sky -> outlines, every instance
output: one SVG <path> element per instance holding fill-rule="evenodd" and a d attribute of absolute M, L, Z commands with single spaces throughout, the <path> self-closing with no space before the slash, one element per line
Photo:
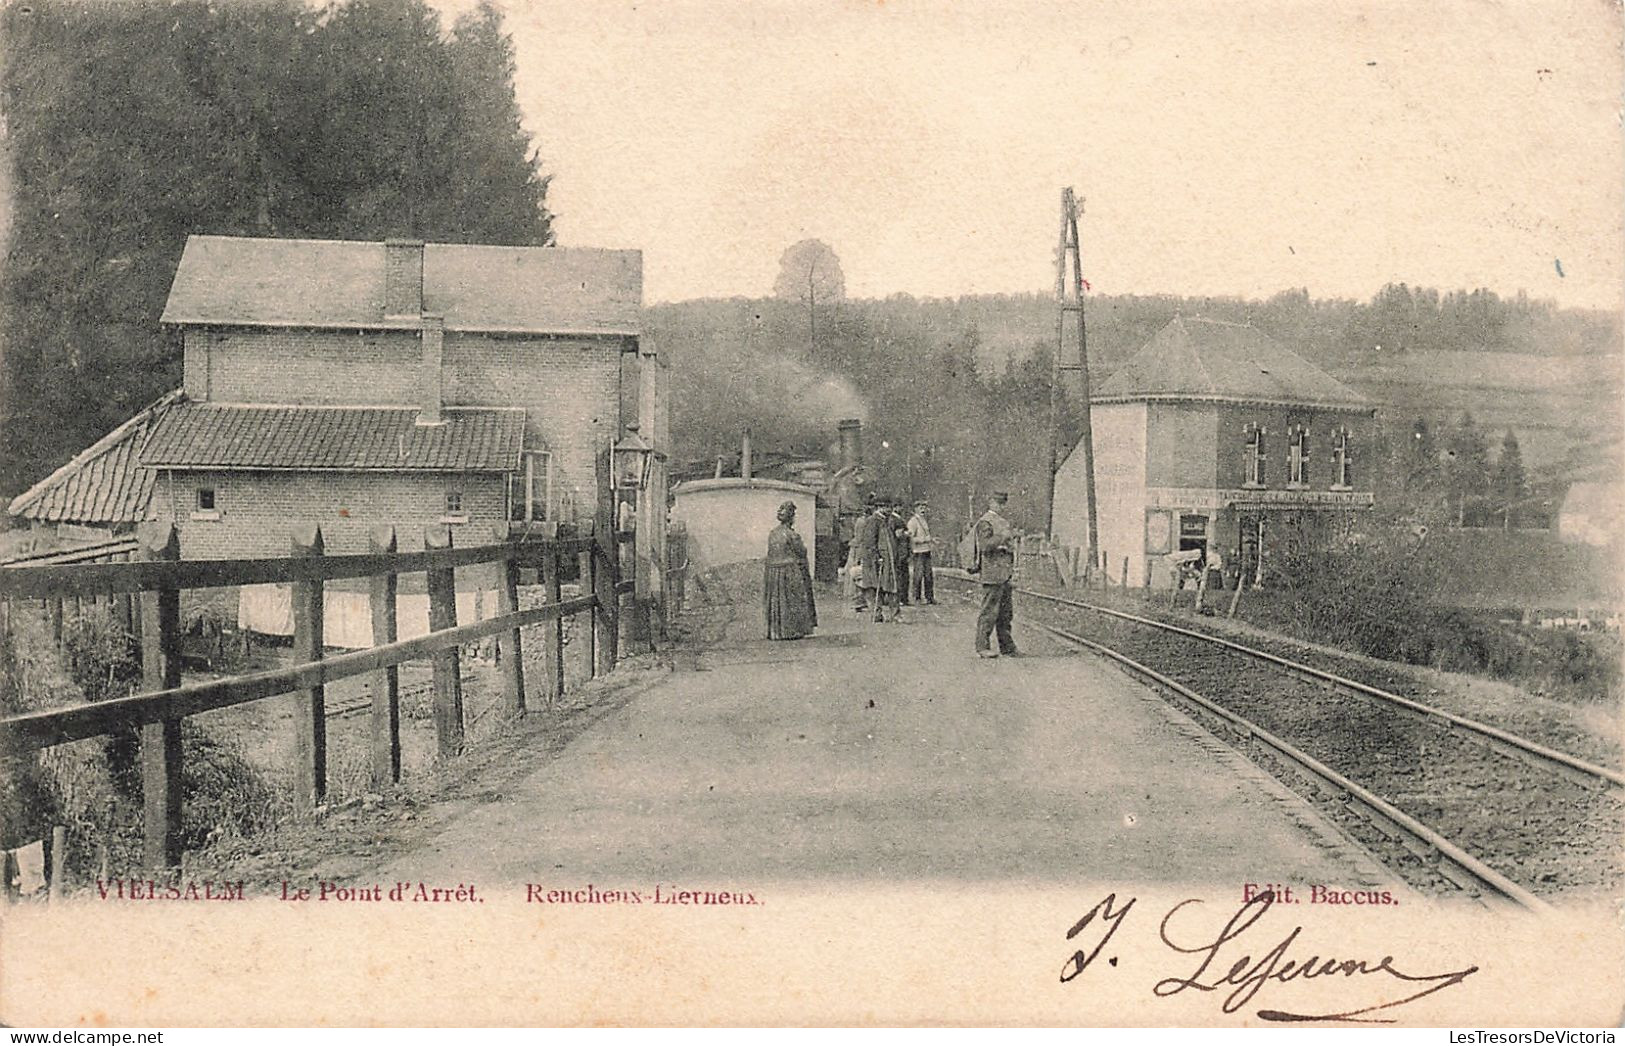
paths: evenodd
<path fill-rule="evenodd" d="M 1619 10 L 1603 0 L 1325 4 L 1317 2 L 969 3 L 837 0 L 755 3 L 504 0 L 517 51 L 519 98 L 545 164 L 560 245 L 642 248 L 648 302 L 770 293 L 784 248 L 807 236 L 826 240 L 840 257 L 851 297 L 1053 291 L 1060 188 L 1071 184 L 1083 201 L 1084 271 L 1095 293 L 1263 296 L 1301 286 L 1315 296 L 1367 298 L 1386 282 L 1528 293 L 1567 305 L 1620 308 L 1624 283 Z M 473 0 L 438 0 L 449 16 Z"/>

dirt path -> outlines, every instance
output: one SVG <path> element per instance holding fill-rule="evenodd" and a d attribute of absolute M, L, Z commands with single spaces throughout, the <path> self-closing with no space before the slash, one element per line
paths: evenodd
<path fill-rule="evenodd" d="M 672 653 L 643 659 L 442 771 L 429 789 L 377 809 L 340 811 L 264 859 L 261 875 L 359 883 L 411 880 L 503 887 L 597 883 L 652 890 L 656 884 L 833 881 L 1068 881 L 1085 878 L 1214 883 L 1238 890 L 1243 882 L 1291 881 L 1376 885 L 1388 877 L 1333 835 L 1307 807 L 1116 672 L 1016 628 L 1025 657 L 983 662 L 970 655 L 971 612 L 962 604 L 915 608 L 903 624 L 873 625 L 824 595 L 818 636 L 791 644 L 763 640 L 748 608 L 713 607 L 690 618 Z"/>

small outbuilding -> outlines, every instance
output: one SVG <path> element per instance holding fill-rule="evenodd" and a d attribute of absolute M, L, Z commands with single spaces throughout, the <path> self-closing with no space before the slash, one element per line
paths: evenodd
<path fill-rule="evenodd" d="M 811 487 L 777 480 L 736 477 L 725 477 L 684 482 L 673 488 L 672 522 L 685 525 L 689 544 L 689 561 L 693 570 L 700 571 L 763 558 L 769 534 L 778 525 L 777 508 L 787 500 L 797 505 L 796 530 L 801 534 L 812 560 L 817 561 L 819 536 L 815 525 L 818 491 Z"/>

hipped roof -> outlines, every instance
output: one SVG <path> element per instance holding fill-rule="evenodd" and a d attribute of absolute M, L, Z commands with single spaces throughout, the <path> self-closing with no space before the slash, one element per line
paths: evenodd
<path fill-rule="evenodd" d="M 1115 402 L 1138 400 L 1190 400 L 1295 405 L 1350 409 L 1370 409 L 1367 398 L 1282 346 L 1250 325 L 1208 319 L 1176 317 L 1108 378 L 1091 397 L 1092 401 Z"/>
<path fill-rule="evenodd" d="M 141 445 L 162 414 L 181 398 L 180 390 L 174 390 L 123 423 L 67 463 L 11 501 L 8 510 L 12 515 L 41 522 L 91 524 L 134 524 L 152 518 L 150 508 L 155 473 L 141 466 L 138 455 Z"/>
<path fill-rule="evenodd" d="M 181 403 L 170 409 L 154 428 L 141 451 L 141 462 L 149 468 L 229 469 L 295 469 L 486 472 L 514 470 L 519 464 L 524 438 L 525 410 L 447 408 L 441 424 L 419 425 L 420 410 L 413 407 L 322 407 L 221 405 L 206 403 Z"/>
<path fill-rule="evenodd" d="M 163 323 L 360 328 L 415 326 L 417 321 L 384 317 L 385 243 L 379 242 L 196 236 L 189 237 L 161 319 Z M 423 246 L 423 312 L 444 314 L 446 330 L 560 335 L 637 336 L 640 332 L 642 260 L 640 251 L 428 243 Z"/>

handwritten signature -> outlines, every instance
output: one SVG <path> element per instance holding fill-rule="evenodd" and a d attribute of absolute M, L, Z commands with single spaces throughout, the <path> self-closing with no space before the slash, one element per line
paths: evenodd
<path fill-rule="evenodd" d="M 1279 942 L 1255 959 L 1251 951 L 1241 952 L 1237 943 L 1277 903 L 1274 892 L 1267 890 L 1246 901 L 1213 938 L 1190 944 L 1192 935 L 1170 929 L 1178 916 L 1181 931 L 1187 931 L 1190 918 L 1179 913 L 1203 904 L 1199 899 L 1184 900 L 1165 913 L 1160 924 L 1160 939 L 1172 952 L 1199 957 L 1195 969 L 1186 976 L 1162 978 L 1152 989 L 1157 997 L 1170 997 L 1186 991 L 1224 992 L 1221 1010 L 1228 1015 L 1251 1003 L 1266 985 L 1328 978 L 1342 980 L 1380 976 L 1402 984 L 1403 997 L 1334 1012 L 1296 1013 L 1263 1007 L 1255 1012 L 1260 1019 L 1279 1022 L 1339 1021 L 1362 1023 L 1393 1023 L 1393 1017 L 1369 1015 L 1391 1010 L 1459 984 L 1478 971 L 1477 965 L 1442 973 L 1415 975 L 1397 968 L 1391 954 L 1378 959 L 1328 957 L 1318 951 L 1300 959 L 1293 950 L 1308 951 L 1299 941 L 1303 926 L 1294 926 Z M 1101 901 L 1067 931 L 1066 940 L 1075 940 L 1093 925 L 1098 935 L 1092 946 L 1077 950 L 1063 963 L 1060 979 L 1064 984 L 1075 979 L 1096 962 L 1135 905 L 1136 897 L 1120 901 L 1114 892 Z M 1107 956 L 1107 965 L 1117 966 L 1117 956 Z M 1229 953 L 1239 956 L 1230 962 Z"/>

